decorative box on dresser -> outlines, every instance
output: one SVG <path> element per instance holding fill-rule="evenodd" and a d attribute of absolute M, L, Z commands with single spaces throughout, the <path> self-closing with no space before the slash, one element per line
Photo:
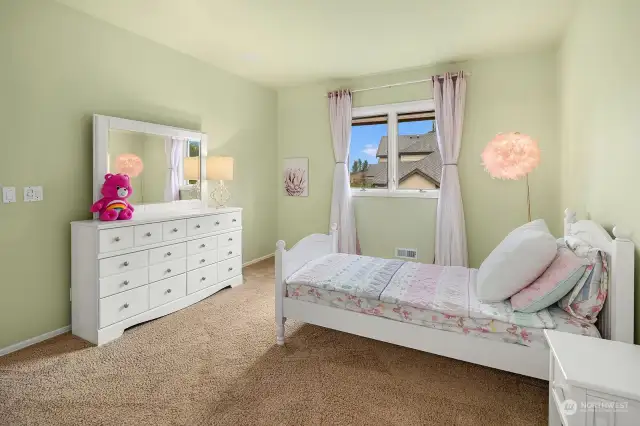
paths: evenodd
<path fill-rule="evenodd" d="M 640 424 L 640 346 L 626 343 L 549 330 L 544 330 L 550 349 L 549 401 L 549 426 L 635 426 Z"/>
<path fill-rule="evenodd" d="M 119 337 L 127 327 L 169 314 L 199 301 L 229 286 L 233 287 L 242 284 L 242 210 L 238 208 L 187 210 L 149 214 L 134 214 L 134 220 L 106 222 L 94 220 L 72 222 L 72 285 L 71 292 L 72 314 L 72 333 L 94 344 L 101 345 Z"/>

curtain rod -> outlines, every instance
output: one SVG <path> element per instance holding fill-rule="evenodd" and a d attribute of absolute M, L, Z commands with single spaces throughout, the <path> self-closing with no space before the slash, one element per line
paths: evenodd
<path fill-rule="evenodd" d="M 423 83 L 433 81 L 429 77 L 428 79 L 424 79 L 397 83 L 385 85 L 366 88 L 358 89 L 351 90 L 352 93 L 368 91 L 394 87 L 413 84 Z M 465 77 L 471 76 L 471 73 L 464 73 Z M 445 76 L 438 76 L 439 79 L 443 79 Z"/>

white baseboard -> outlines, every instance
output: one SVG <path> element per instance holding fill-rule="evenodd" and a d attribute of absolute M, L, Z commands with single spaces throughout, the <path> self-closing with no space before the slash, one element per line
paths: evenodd
<path fill-rule="evenodd" d="M 51 331 L 35 337 L 17 343 L 4 348 L 0 348 L 0 357 L 35 344 L 65 333 L 71 330 L 71 326 L 69 325 L 56 330 Z"/>
<path fill-rule="evenodd" d="M 242 266 L 245 267 L 254 264 L 272 257 L 276 254 L 275 253 L 271 253 L 271 254 L 266 255 L 252 260 L 244 263 Z"/>

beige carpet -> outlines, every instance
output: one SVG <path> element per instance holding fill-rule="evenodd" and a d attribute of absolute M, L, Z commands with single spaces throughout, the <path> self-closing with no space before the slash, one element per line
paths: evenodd
<path fill-rule="evenodd" d="M 130 329 L 118 340 L 98 348 L 68 334 L 0 358 L 0 425 L 42 424 L 157 425 L 374 425 L 546 425 L 547 389 L 544 382 L 313 326 L 289 322 L 287 329 L 287 347 L 275 346 L 273 283 L 273 261 L 266 261 L 245 269 L 246 284 L 237 288 L 225 290 L 193 306 L 168 316 Z"/>

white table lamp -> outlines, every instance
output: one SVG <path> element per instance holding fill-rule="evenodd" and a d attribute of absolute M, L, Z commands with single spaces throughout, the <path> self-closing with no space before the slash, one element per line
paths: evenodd
<path fill-rule="evenodd" d="M 224 182 L 233 180 L 233 173 L 234 159 L 231 157 L 213 156 L 207 158 L 207 180 L 217 180 L 219 182 L 213 189 L 210 195 L 215 202 L 217 208 L 225 207 L 231 195 Z"/>
<path fill-rule="evenodd" d="M 200 161 L 200 157 L 185 157 L 183 163 L 183 169 L 184 175 L 183 179 L 189 181 L 193 180 L 198 181 L 194 184 L 192 184 L 191 190 L 192 198 L 196 199 L 200 199 Z"/>

